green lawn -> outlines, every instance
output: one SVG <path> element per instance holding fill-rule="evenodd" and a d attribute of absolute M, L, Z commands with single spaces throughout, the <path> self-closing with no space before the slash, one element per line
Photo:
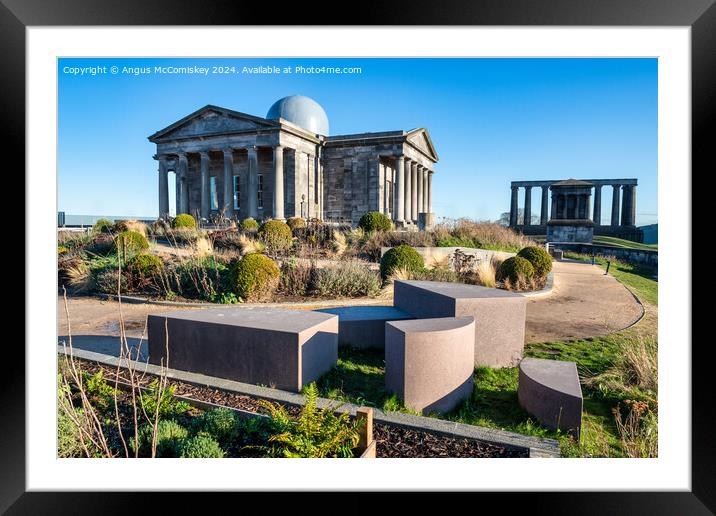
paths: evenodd
<path fill-rule="evenodd" d="M 582 438 L 580 444 L 568 436 L 544 429 L 520 407 L 517 397 L 518 368 L 476 368 L 474 375 L 474 388 L 472 397 L 451 413 L 440 416 L 445 419 L 476 425 L 503 429 L 529 435 L 559 439 L 563 457 L 625 457 L 626 453 L 619 435 L 612 409 L 624 405 L 625 400 L 648 400 L 656 406 L 656 394 L 631 385 L 601 382 L 582 386 L 584 400 Z M 582 379 L 609 372 L 624 359 L 623 349 L 633 345 L 637 336 L 656 340 L 656 312 L 649 304 L 655 305 L 657 298 L 657 282 L 641 275 L 638 270 L 622 270 L 623 264 L 616 267 L 612 264 L 609 271 L 627 285 L 644 301 L 648 309 L 646 317 L 636 326 L 615 334 L 587 339 L 529 344 L 525 346 L 525 356 L 576 362 Z M 384 361 L 382 351 L 348 349 L 342 348 L 339 352 L 339 359 L 336 367 L 317 383 L 322 396 L 388 410 L 407 411 L 398 400 L 384 391 Z"/>
<path fill-rule="evenodd" d="M 618 247 L 648 250 L 658 250 L 658 244 L 644 244 L 624 239 L 607 236 L 593 236 L 593 243 Z"/>

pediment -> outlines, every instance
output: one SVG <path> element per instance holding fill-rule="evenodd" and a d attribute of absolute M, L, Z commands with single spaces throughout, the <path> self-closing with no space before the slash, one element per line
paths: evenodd
<path fill-rule="evenodd" d="M 422 128 L 408 132 L 407 141 L 431 158 L 434 161 L 438 161 L 438 157 L 428 133 L 426 129 Z"/>
<path fill-rule="evenodd" d="M 256 130 L 274 126 L 271 122 L 260 118 L 245 114 L 211 106 L 207 106 L 161 130 L 149 137 L 150 141 L 183 138 L 197 137 L 207 135 L 226 134 Z"/>

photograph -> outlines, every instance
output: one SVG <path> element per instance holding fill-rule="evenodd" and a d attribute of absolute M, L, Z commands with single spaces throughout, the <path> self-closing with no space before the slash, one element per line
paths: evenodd
<path fill-rule="evenodd" d="M 659 275 L 660 59 L 656 57 L 57 57 L 56 350 L 57 458 L 79 461 L 89 458 L 269 458 L 446 458 L 659 459 Z"/>

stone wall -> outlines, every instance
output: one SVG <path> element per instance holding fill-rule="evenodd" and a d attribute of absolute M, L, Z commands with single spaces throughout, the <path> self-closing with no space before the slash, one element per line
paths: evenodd
<path fill-rule="evenodd" d="M 568 243 L 549 244 L 555 249 L 560 249 L 566 252 L 570 251 L 590 255 L 613 256 L 618 259 L 625 262 L 654 268 L 658 268 L 658 250 L 647 250 L 623 248 L 611 246 L 592 244 Z"/>

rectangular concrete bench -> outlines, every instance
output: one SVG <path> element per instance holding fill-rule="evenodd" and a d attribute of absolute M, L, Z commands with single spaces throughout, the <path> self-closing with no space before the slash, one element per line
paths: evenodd
<path fill-rule="evenodd" d="M 149 363 L 159 365 L 163 359 L 166 365 L 166 328 L 168 332 L 168 364 L 170 368 L 193 372 L 221 378 L 299 392 L 304 385 L 316 380 L 335 365 L 337 358 L 338 319 L 336 315 L 319 313 L 311 311 L 269 308 L 238 308 L 234 307 L 152 314 L 148 315 Z"/>
<path fill-rule="evenodd" d="M 521 406 L 541 423 L 551 430 L 559 429 L 574 436 L 578 441 L 580 437 L 583 401 L 579 376 L 575 362 L 528 358 L 524 358 L 519 365 L 518 399 Z"/>
<path fill-rule="evenodd" d="M 347 306 L 315 310 L 319 312 L 333 314 L 339 316 L 339 346 L 346 346 L 362 349 L 366 348 L 385 349 L 385 323 L 391 321 L 413 319 L 414 317 L 392 306 Z"/>
<path fill-rule="evenodd" d="M 449 411 L 456 407 L 461 401 L 470 397 L 473 387 L 474 318 L 470 316 L 453 318 L 421 319 L 387 322 L 385 329 L 385 381 L 386 391 L 397 394 L 403 401 L 405 406 L 417 411 L 441 413 Z"/>
<path fill-rule="evenodd" d="M 520 294 L 503 290 L 459 283 L 424 281 L 409 281 L 397 280 L 394 284 L 394 303 L 396 307 L 418 318 L 456 317 L 466 315 L 474 316 L 475 321 L 474 366 L 505 367 L 514 367 L 521 361 L 524 345 L 526 309 L 526 297 Z"/>

